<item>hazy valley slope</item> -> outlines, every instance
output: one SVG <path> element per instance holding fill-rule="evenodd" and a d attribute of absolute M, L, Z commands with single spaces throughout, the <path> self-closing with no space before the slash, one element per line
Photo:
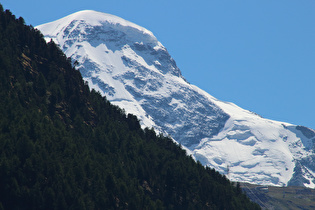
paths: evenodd
<path fill-rule="evenodd" d="M 265 119 L 232 103 L 222 102 L 185 80 L 175 62 L 164 47 L 151 32 L 144 28 L 116 16 L 88 10 L 78 12 L 53 22 L 37 26 L 47 40 L 53 39 L 65 53 L 69 57 L 74 61 L 77 68 L 88 83 L 89 87 L 98 91 L 113 103 L 129 112 L 138 116 L 143 127 L 153 127 L 157 130 L 171 135 L 176 141 L 184 146 L 198 160 L 203 164 L 213 167 L 222 173 L 227 175 L 231 180 L 270 185 L 295 185 L 311 187 L 315 187 L 315 156 L 314 151 L 315 131 L 306 127 Z"/>

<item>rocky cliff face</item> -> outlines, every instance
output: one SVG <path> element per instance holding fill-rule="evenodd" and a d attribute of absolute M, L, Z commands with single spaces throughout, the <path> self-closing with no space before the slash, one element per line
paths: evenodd
<path fill-rule="evenodd" d="M 143 127 L 153 127 L 159 131 L 170 135 L 201 163 L 215 168 L 222 173 L 227 174 L 229 178 L 235 181 L 242 181 L 259 184 L 278 185 L 294 184 L 315 187 L 314 147 L 315 135 L 314 130 L 300 126 L 265 119 L 232 103 L 222 102 L 195 86 L 188 83 L 183 77 L 175 62 L 164 47 L 151 32 L 137 25 L 112 15 L 93 11 L 81 11 L 56 21 L 36 27 L 43 33 L 47 40 L 53 39 L 67 55 L 77 62 L 77 68 L 88 83 L 90 87 L 98 91 L 112 102 L 125 110 L 138 116 Z"/>

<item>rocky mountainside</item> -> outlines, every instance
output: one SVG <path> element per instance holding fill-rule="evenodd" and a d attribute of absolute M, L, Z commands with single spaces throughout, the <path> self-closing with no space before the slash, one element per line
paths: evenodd
<path fill-rule="evenodd" d="M 232 180 L 257 184 L 278 186 L 291 185 L 315 187 L 315 131 L 306 127 L 265 119 L 254 113 L 243 109 L 232 103 L 220 101 L 187 81 L 182 75 L 175 62 L 164 47 L 151 32 L 144 28 L 116 16 L 87 10 L 78 12 L 53 22 L 37 26 L 48 41 L 52 39 L 57 43 L 67 56 L 71 58 L 90 88 L 98 91 L 114 104 L 118 105 L 127 112 L 138 116 L 143 127 L 153 127 L 160 132 L 171 135 L 173 139 L 182 145 L 194 158 L 226 175 Z"/>

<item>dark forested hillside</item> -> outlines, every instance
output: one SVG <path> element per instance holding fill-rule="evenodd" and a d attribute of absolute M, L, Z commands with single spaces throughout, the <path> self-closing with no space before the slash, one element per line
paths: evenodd
<path fill-rule="evenodd" d="M 157 135 L 152 129 L 141 129 L 137 118 L 112 105 L 104 98 L 94 91 L 90 91 L 88 87 L 83 81 L 80 73 L 73 68 L 70 61 L 53 42 L 46 44 L 40 32 L 30 26 L 25 26 L 23 18 L 16 19 L 8 10 L 4 11 L 0 4 L 0 209 L 255 209 L 260 208 L 255 204 L 251 203 L 238 187 L 234 187 L 226 178 L 210 168 L 204 168 L 201 164 L 197 163 L 169 138 Z"/>

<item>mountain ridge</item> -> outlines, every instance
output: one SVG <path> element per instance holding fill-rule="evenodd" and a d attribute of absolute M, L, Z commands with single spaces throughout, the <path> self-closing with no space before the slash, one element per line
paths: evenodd
<path fill-rule="evenodd" d="M 113 105 L 94 90 L 90 90 L 83 80 L 80 72 L 74 69 L 70 61 L 54 42 L 46 43 L 42 34 L 31 26 L 26 26 L 22 17 L 16 19 L 9 10 L 4 10 L 0 4 L 0 125 L 0 209 L 196 209 L 259 209 L 259 206 L 253 203 L 242 193 L 240 186 L 236 187 L 227 179 L 214 170 L 197 163 L 169 138 L 155 133 L 152 129 L 141 129 L 137 117 L 126 113 L 118 107 Z"/>
<path fill-rule="evenodd" d="M 47 39 L 53 39 L 67 55 L 78 62 L 77 68 L 91 88 L 98 91 L 112 102 L 128 112 L 138 116 L 143 127 L 153 127 L 160 132 L 167 133 L 186 148 L 188 152 L 205 165 L 213 167 L 222 173 L 227 175 L 234 181 L 243 181 L 258 184 L 264 184 L 281 186 L 289 184 L 315 187 L 314 144 L 315 139 L 312 133 L 313 129 L 303 129 L 292 124 L 265 119 L 232 103 L 220 101 L 197 87 L 188 83 L 182 75 L 175 62 L 164 47 L 151 32 L 144 35 L 138 30 L 139 26 L 132 23 L 124 26 L 119 22 L 109 24 L 104 20 L 102 25 L 94 25 L 89 23 L 95 14 L 98 18 L 99 12 L 84 11 L 89 14 L 86 22 L 79 12 L 66 17 L 75 17 L 63 25 L 60 30 L 56 30 L 56 25 L 61 26 L 61 19 L 37 27 Z M 307 163 L 306 159 L 312 162 Z M 108 16 L 104 14 L 102 18 Z"/>

